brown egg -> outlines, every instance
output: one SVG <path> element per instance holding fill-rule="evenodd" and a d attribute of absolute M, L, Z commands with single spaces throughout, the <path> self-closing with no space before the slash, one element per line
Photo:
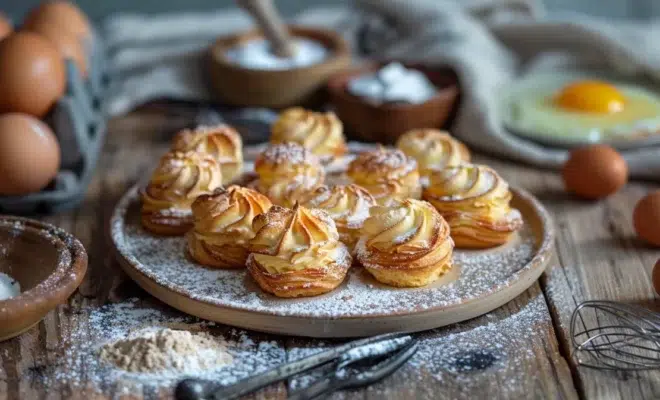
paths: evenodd
<path fill-rule="evenodd" d="M 626 184 L 628 177 L 628 169 L 626 161 L 618 152 L 608 145 L 592 145 L 573 150 L 563 167 L 562 176 L 567 190 L 581 197 L 589 199 L 598 199 L 613 194 Z"/>
<path fill-rule="evenodd" d="M 657 294 L 660 295 L 660 258 L 656 263 L 653 269 L 652 274 L 652 280 L 653 286 Z"/>
<path fill-rule="evenodd" d="M 660 190 L 648 194 L 639 201 L 636 205 L 633 214 L 633 222 L 635 230 L 640 237 L 652 245 L 660 247 Z"/>
<path fill-rule="evenodd" d="M 60 149 L 58 141 L 52 131 L 46 124 L 30 115 L 17 113 L 0 114 L 0 195 L 20 195 L 38 191 L 47 186 L 57 174 L 60 164 Z"/>
<path fill-rule="evenodd" d="M 65 91 L 66 85 L 66 76 L 64 60 L 59 52 L 47 39 L 33 32 L 17 32 L 4 39 L 0 43 L 0 113 L 7 112 L 23 112 L 39 117 L 44 116 Z"/>
<path fill-rule="evenodd" d="M 73 34 L 81 40 L 88 39 L 91 35 L 91 24 L 86 16 L 76 5 L 66 1 L 55 0 L 53 1 L 46 1 L 30 11 L 24 21 L 23 28 L 33 30 L 43 24 L 50 24 L 54 25 L 60 29 L 68 31 Z"/>
<path fill-rule="evenodd" d="M 87 77 L 87 58 L 83 44 L 75 35 L 68 31 L 60 29 L 52 23 L 44 23 L 25 29 L 40 34 L 52 43 L 62 55 L 66 59 L 71 59 L 77 66 L 83 77 Z"/>
<path fill-rule="evenodd" d="M 0 40 L 5 37 L 9 35 L 13 30 L 13 27 L 11 22 L 7 16 L 2 13 L 0 13 Z"/>

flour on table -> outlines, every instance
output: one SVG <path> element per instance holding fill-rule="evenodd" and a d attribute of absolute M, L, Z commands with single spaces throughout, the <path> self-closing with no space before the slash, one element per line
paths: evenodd
<path fill-rule="evenodd" d="M 154 300 L 133 300 L 99 307 L 85 307 L 80 314 L 72 315 L 74 328 L 64 336 L 76 344 L 65 349 L 63 357 L 57 361 L 55 373 L 44 384 L 90 388 L 102 394 L 116 389 L 118 393 L 141 394 L 147 399 L 159 398 L 158 394 L 171 390 L 181 378 L 194 377 L 213 380 L 226 386 L 284 363 L 296 360 L 340 345 L 346 341 L 297 338 L 288 339 L 230 328 L 197 319 L 163 306 Z M 484 384 L 484 374 L 496 374 L 511 377 L 500 383 L 500 390 L 511 397 L 521 397 L 524 393 L 524 375 L 535 356 L 534 345 L 543 341 L 544 335 L 538 329 L 549 317 L 543 294 L 539 293 L 514 313 L 501 317 L 495 312 L 477 319 L 417 334 L 420 349 L 396 374 L 408 385 L 415 385 L 420 376 L 429 376 L 438 382 L 455 381 L 465 388 L 466 396 L 473 389 Z M 135 335 L 142 336 L 147 332 L 158 332 L 163 330 L 184 331 L 214 339 L 233 361 L 204 369 L 189 369 L 185 372 L 172 368 L 163 369 L 151 368 L 146 371 L 128 371 L 101 359 L 99 355 L 106 346 Z M 329 371 L 330 366 L 291 378 L 288 383 L 290 391 L 307 386 Z M 430 392 L 419 394 L 418 398 L 429 399 L 437 398 L 437 386 L 418 386 L 414 389 Z M 379 383 L 368 387 L 369 391 L 387 398 L 387 383 Z"/>
<path fill-rule="evenodd" d="M 94 387 L 99 393 L 116 384 L 118 388 L 128 388 L 135 393 L 149 393 L 158 388 L 173 388 L 179 380 L 190 377 L 209 379 L 224 385 L 229 385 L 252 375 L 273 367 L 286 360 L 284 347 L 280 342 L 260 336 L 251 336 L 245 331 L 233 329 L 195 318 L 165 307 L 153 300 L 146 300 L 140 303 L 138 299 L 132 299 L 127 301 L 98 307 L 84 307 L 81 313 L 72 316 L 74 328 L 66 334 L 67 340 L 75 345 L 67 346 L 53 373 L 44 381 L 46 385 L 62 384 L 75 387 Z M 135 349 L 129 349 L 131 344 L 135 345 Z"/>
<path fill-rule="evenodd" d="M 146 328 L 148 329 L 131 334 L 128 338 L 104 345 L 100 352 L 100 358 L 122 369 L 132 372 L 155 372 L 167 370 L 183 372 L 206 370 L 231 363 L 232 357 L 227 353 L 225 344 L 220 342 L 206 332 L 191 332 L 183 330 Z"/>

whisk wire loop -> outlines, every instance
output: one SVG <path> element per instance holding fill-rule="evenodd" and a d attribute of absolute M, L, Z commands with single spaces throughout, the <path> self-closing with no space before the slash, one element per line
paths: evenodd
<path fill-rule="evenodd" d="M 608 301 L 587 301 L 578 305 L 571 318 L 570 327 L 571 340 L 573 345 L 573 356 L 578 364 L 585 367 L 603 370 L 632 371 L 660 369 L 660 314 L 642 307 Z"/>

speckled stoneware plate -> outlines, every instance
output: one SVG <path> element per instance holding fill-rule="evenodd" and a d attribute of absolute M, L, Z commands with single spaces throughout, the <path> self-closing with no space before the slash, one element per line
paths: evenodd
<path fill-rule="evenodd" d="M 507 244 L 494 249 L 474 251 L 456 250 L 454 254 L 455 267 L 445 276 L 425 288 L 399 289 L 380 284 L 360 267 L 353 267 L 344 283 L 330 293 L 316 297 L 297 299 L 281 299 L 263 292 L 244 270 L 213 270 L 198 265 L 186 255 L 184 237 L 161 237 L 152 235 L 141 227 L 138 188 L 134 187 L 119 201 L 111 221 L 111 235 L 119 261 L 128 275 L 153 296 L 182 311 L 206 319 L 243 328 L 273 333 L 314 337 L 358 337 L 398 331 L 421 331 L 473 318 L 493 310 L 517 296 L 533 284 L 542 273 L 549 258 L 553 240 L 553 229 L 549 215 L 537 199 L 524 190 L 514 188 L 512 205 L 520 210 L 526 226 Z"/>

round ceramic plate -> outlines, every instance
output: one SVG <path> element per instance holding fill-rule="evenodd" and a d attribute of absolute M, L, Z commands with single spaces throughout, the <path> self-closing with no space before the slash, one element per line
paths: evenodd
<path fill-rule="evenodd" d="M 118 203 L 111 220 L 111 235 L 119 261 L 127 274 L 149 293 L 175 308 L 201 318 L 248 329 L 273 333 L 314 337 L 358 337 L 398 331 L 421 331 L 473 318 L 493 310 L 517 296 L 533 284 L 542 273 L 549 258 L 553 239 L 553 231 L 549 215 L 538 200 L 524 190 L 513 189 L 512 205 L 520 210 L 525 222 L 524 228 L 507 244 L 493 249 L 474 251 L 455 250 L 453 269 L 438 281 L 426 287 L 410 289 L 399 289 L 380 284 L 359 266 L 353 267 L 343 284 L 330 293 L 315 297 L 295 299 L 281 299 L 263 292 L 244 270 L 213 270 L 197 264 L 187 256 L 185 238 L 155 236 L 142 228 L 140 221 L 140 204 L 138 190 L 134 186 Z"/>
<path fill-rule="evenodd" d="M 512 104 L 515 100 L 536 101 L 538 93 L 552 93 L 567 84 L 574 81 L 595 79 L 629 87 L 635 87 L 648 93 L 657 93 L 658 87 L 648 82 L 625 79 L 602 71 L 585 71 L 569 71 L 537 72 L 520 79 L 512 84 L 504 90 L 501 101 L 499 105 L 501 118 L 506 128 L 513 134 L 544 145 L 561 148 L 573 148 L 596 143 L 609 145 L 620 150 L 640 148 L 660 144 L 660 116 L 638 123 L 633 123 L 628 126 L 611 126 L 601 133 L 584 128 L 576 129 L 568 123 L 565 128 L 554 133 L 546 132 L 542 129 L 536 128 L 534 124 L 539 124 L 543 121 L 528 121 L 524 123 L 515 117 L 520 111 Z M 556 129 L 562 121 L 556 118 L 552 114 L 548 114 L 545 123 Z"/>

